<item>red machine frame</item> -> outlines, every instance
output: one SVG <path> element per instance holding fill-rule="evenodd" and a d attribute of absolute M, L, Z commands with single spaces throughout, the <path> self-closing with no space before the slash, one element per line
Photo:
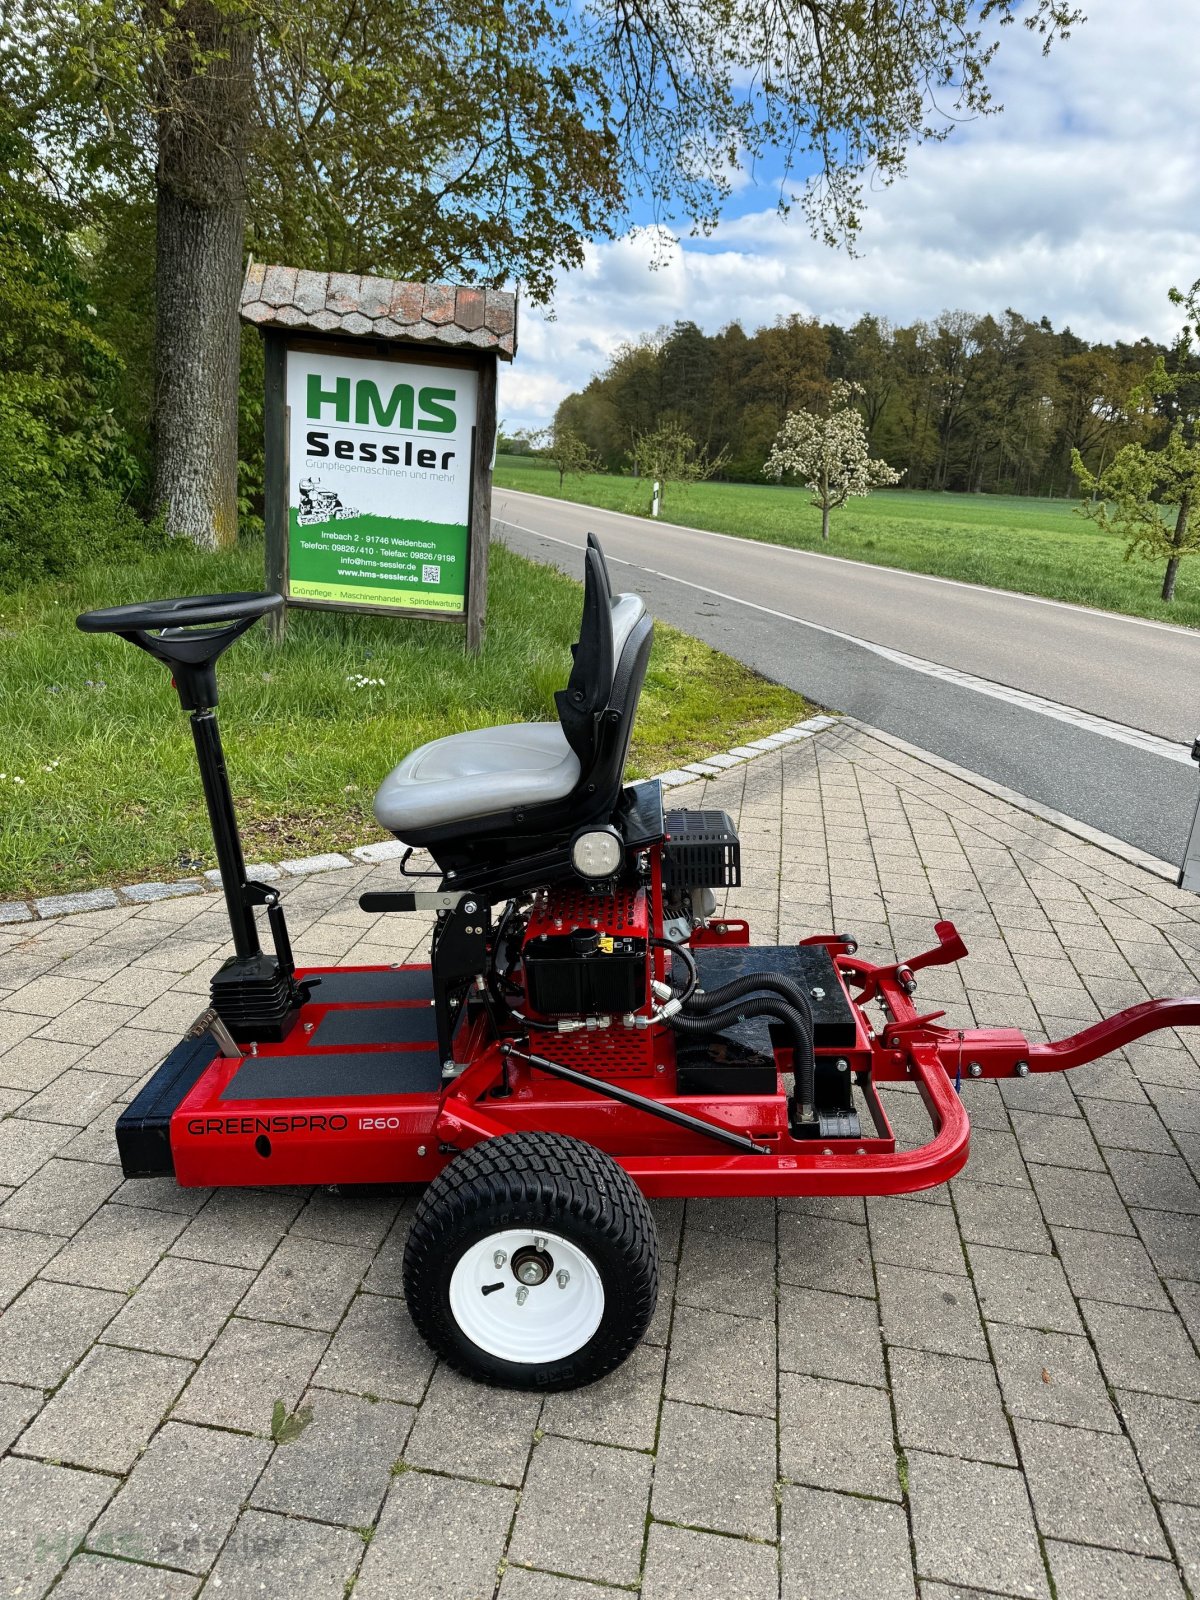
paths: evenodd
<path fill-rule="evenodd" d="M 611 1154 L 648 1197 L 743 1197 L 896 1194 L 937 1186 L 960 1172 L 969 1154 L 969 1121 L 958 1090 L 964 1080 L 1020 1077 L 1082 1065 L 1160 1028 L 1200 1024 L 1200 998 L 1154 1000 L 1135 1006 L 1063 1040 L 1032 1045 L 1018 1029 L 939 1027 L 940 1011 L 922 1013 L 911 999 L 919 970 L 958 961 L 968 953 L 952 922 L 937 923 L 938 945 L 907 961 L 878 966 L 856 955 L 852 942 L 833 935 L 801 941 L 827 947 L 855 1017 L 855 1045 L 821 1054 L 839 1056 L 855 1076 L 875 1132 L 854 1140 L 799 1139 L 790 1132 L 782 1074 L 790 1070 L 790 1051 L 776 1050 L 777 1088 L 771 1095 L 676 1094 L 671 1034 L 664 1024 L 657 1040 L 663 1059 L 653 1079 L 624 1101 L 611 1098 L 612 1085 L 565 1082 L 539 1067 L 536 1052 L 495 1036 L 484 1014 L 460 1030 L 456 1043 L 456 1074 L 436 1092 L 285 1100 L 222 1100 L 247 1056 L 217 1057 L 183 1098 L 171 1118 L 170 1141 L 177 1181 L 183 1185 L 426 1183 L 457 1153 L 486 1139 L 528 1129 L 573 1135 Z M 877 1086 L 889 1083 L 915 1084 L 932 1119 L 932 1138 L 918 1149 L 898 1150 Z M 361 1001 L 332 1005 L 308 1002 L 288 1040 L 252 1049 L 254 1058 L 328 1053 L 309 1042 L 330 1011 L 365 1009 Z M 719 1150 L 705 1133 L 661 1120 L 671 1110 L 755 1141 L 761 1152 Z M 748 944 L 747 924 L 720 920 L 695 930 L 693 944 Z M 427 967 L 307 969 L 300 979 L 330 972 L 416 973 Z M 427 1008 L 427 1000 L 396 1003 Z"/>

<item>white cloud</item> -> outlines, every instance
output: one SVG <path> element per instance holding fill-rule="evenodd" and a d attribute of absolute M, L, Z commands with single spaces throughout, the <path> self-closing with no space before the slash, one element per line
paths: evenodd
<path fill-rule="evenodd" d="M 962 125 L 946 141 L 913 152 L 908 178 L 871 196 L 856 259 L 811 240 L 801 218 L 779 219 L 770 183 L 759 186 L 763 206 L 725 222 L 710 241 L 684 240 L 658 270 L 651 270 L 654 242 L 644 236 L 591 247 L 581 268 L 561 277 L 552 320 L 523 305 L 519 357 L 502 376 L 501 410 L 509 426 L 546 421 L 562 396 L 582 386 L 622 341 L 685 317 L 712 333 L 735 318 L 749 330 L 792 310 L 846 323 L 867 310 L 904 323 L 951 307 L 999 313 L 1009 306 L 1092 339 L 1170 337 L 1180 321 L 1165 292 L 1200 276 L 1200 122 L 1195 116 L 1195 62 L 1200 56 L 1200 9 L 1193 0 L 1123 0 L 1105 5 L 1045 60 L 1036 41 L 1021 28 L 1006 29 L 992 77 L 1003 114 Z"/>

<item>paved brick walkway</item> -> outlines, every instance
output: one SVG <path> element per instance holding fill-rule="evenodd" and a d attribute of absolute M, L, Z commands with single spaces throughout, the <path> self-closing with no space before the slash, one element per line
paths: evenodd
<path fill-rule="evenodd" d="M 406 1319 L 398 1276 L 409 1203 L 293 1190 L 211 1194 L 120 1180 L 113 1118 L 198 1009 L 224 933 L 221 901 L 208 895 L 16 928 L 0 941 L 0 1445 L 0 1595 L 139 1600 L 205 1595 L 368 1600 L 600 1600 L 616 1591 L 661 1600 L 974 1600 L 1000 1595 L 1082 1600 L 1169 1600 L 1200 1588 L 1200 1044 L 1169 1034 L 1065 1078 L 966 1086 L 975 1132 L 968 1171 L 945 1192 L 894 1202 L 658 1204 L 665 1282 L 652 1335 L 619 1375 L 590 1390 L 546 1399 L 480 1390 L 435 1367 Z M 1200 979 L 1200 904 L 1164 884 L 856 731 L 836 729 L 685 794 L 727 807 L 739 820 L 748 886 L 736 896 L 763 939 L 845 926 L 868 948 L 923 948 L 937 915 L 953 917 L 973 948 L 969 961 L 924 979 L 919 994 L 961 1019 L 1061 1033 L 1149 993 L 1186 993 Z M 287 894 L 297 948 L 307 960 L 396 961 L 419 945 L 422 920 L 363 916 L 356 894 L 388 870 L 364 868 L 293 882 Z M 273 1403 L 311 1407 L 312 1423 L 290 1444 L 270 1440 Z M 898 1128 L 917 1136 L 916 1096 L 892 1092 Z"/>

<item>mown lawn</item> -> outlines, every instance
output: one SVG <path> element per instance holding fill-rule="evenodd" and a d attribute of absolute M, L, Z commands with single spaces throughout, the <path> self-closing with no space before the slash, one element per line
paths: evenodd
<path fill-rule="evenodd" d="M 553 692 L 564 684 L 581 605 L 581 586 L 494 546 L 487 641 L 479 659 L 465 657 L 459 626 L 312 612 L 292 612 L 284 645 L 276 648 L 258 627 L 226 654 L 219 665 L 222 727 L 250 861 L 306 855 L 383 837 L 369 812 L 374 790 L 386 772 L 414 746 L 442 734 L 494 723 L 553 718 Z M 182 546 L 118 572 L 86 570 L 74 581 L 0 598 L 0 900 L 100 884 L 184 876 L 214 865 L 187 722 L 163 667 L 119 639 L 78 633 L 73 618 L 83 609 L 133 600 L 262 587 L 261 546 L 213 557 Z M 632 773 L 643 776 L 779 728 L 810 713 L 802 698 L 673 629 L 659 625 L 633 746 Z"/>
<path fill-rule="evenodd" d="M 829 544 L 820 543 L 820 513 L 808 504 L 808 492 L 788 487 L 708 483 L 672 493 L 661 508 L 662 520 L 859 560 L 1193 626 L 1200 626 L 1200 561 L 1182 563 L 1175 602 L 1166 606 L 1159 597 L 1163 573 L 1161 564 L 1124 560 L 1124 542 L 1079 515 L 1075 501 L 888 491 L 860 499 L 833 513 Z M 566 479 L 561 497 L 633 514 L 648 515 L 651 486 L 644 480 L 595 475 Z M 496 485 L 559 497 L 558 474 L 546 463 L 528 457 L 500 456 L 495 476 Z"/>

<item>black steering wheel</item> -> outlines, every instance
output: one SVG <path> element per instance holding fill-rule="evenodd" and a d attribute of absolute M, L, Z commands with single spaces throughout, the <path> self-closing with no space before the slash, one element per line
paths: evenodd
<path fill-rule="evenodd" d="M 86 612 L 77 617 L 77 626 L 83 631 L 91 633 L 110 632 L 125 636 L 137 632 L 239 623 L 251 624 L 261 616 L 282 608 L 284 598 L 276 593 L 236 592 L 232 593 L 185 597 L 111 607 Z"/>
<path fill-rule="evenodd" d="M 276 593 L 239 592 L 224 594 L 186 597 L 86 611 L 75 619 L 79 628 L 88 633 L 112 632 L 171 667 L 182 705 L 189 711 L 217 705 L 215 662 L 225 649 L 247 631 L 260 616 L 283 608 L 283 597 Z"/>

